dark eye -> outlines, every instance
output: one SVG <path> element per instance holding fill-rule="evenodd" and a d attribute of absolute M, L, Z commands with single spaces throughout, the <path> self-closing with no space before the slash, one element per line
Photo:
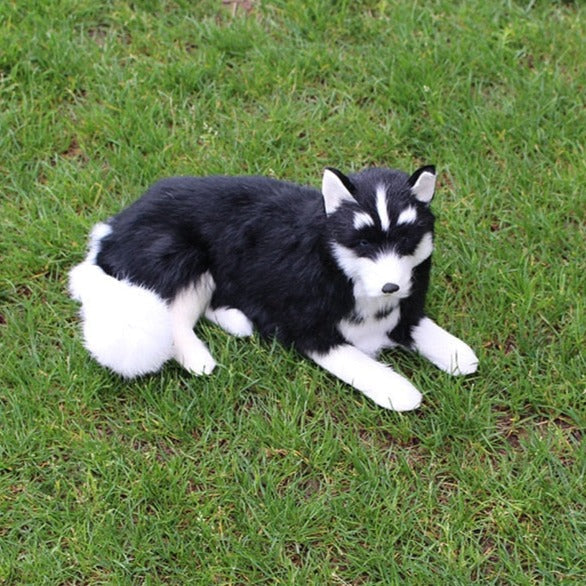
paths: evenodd
<path fill-rule="evenodd" d="M 364 239 L 362 239 L 358 241 L 356 245 L 356 248 L 360 249 L 364 249 L 368 247 L 369 247 L 370 244 L 368 240 Z"/>

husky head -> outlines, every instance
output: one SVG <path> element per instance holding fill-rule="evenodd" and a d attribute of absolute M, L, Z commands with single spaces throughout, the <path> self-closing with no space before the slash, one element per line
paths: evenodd
<path fill-rule="evenodd" d="M 434 217 L 428 205 L 434 194 L 436 174 L 434 166 L 424 166 L 411 175 L 399 171 L 387 169 L 369 169 L 347 177 L 333 168 L 328 168 L 324 171 L 322 190 L 332 253 L 339 267 L 353 283 L 355 297 L 389 297 L 399 299 L 410 296 L 413 269 L 430 257 L 433 249 L 433 231 Z"/>

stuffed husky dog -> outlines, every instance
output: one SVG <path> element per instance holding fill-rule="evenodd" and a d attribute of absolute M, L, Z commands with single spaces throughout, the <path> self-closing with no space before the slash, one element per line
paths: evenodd
<path fill-rule="evenodd" d="M 255 329 L 264 339 L 273 337 L 294 348 L 383 407 L 403 412 L 419 407 L 422 395 L 409 381 L 375 358 L 382 349 L 399 346 L 417 351 L 441 369 L 455 375 L 475 372 L 478 360 L 469 346 L 444 330 L 423 314 L 430 273 L 434 222 L 429 206 L 435 190 L 435 167 L 426 165 L 410 175 L 397 170 L 374 168 L 347 176 L 332 168 L 325 169 L 321 191 L 265 177 L 177 177 L 160 180 L 132 205 L 92 230 L 87 258 L 70 272 L 70 293 L 80 303 L 85 346 L 99 363 L 127 378 L 157 371 L 172 357 L 195 375 L 210 374 L 216 364 L 205 344 L 194 333 L 193 327 L 202 315 L 235 336 L 250 336 Z"/>

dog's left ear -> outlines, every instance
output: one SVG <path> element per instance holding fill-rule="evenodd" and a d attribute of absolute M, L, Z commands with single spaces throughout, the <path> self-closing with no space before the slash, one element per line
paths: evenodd
<path fill-rule="evenodd" d="M 431 165 L 420 167 L 409 179 L 408 182 L 415 198 L 424 203 L 429 203 L 432 199 L 435 191 L 436 173 L 435 166 Z"/>
<path fill-rule="evenodd" d="M 357 203 L 350 192 L 354 191 L 354 187 L 348 178 L 338 170 L 329 167 L 325 169 L 322 182 L 322 193 L 324 201 L 325 209 L 327 215 L 333 214 L 344 202 Z"/>

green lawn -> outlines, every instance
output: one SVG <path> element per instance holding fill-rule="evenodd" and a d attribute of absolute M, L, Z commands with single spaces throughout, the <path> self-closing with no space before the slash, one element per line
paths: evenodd
<path fill-rule="evenodd" d="M 5 0 L 0 8 L 0 584 L 430 584 L 586 584 L 585 467 L 585 342 L 586 20 L 580 2 L 451 0 L 173 1 Z M 417 356 L 393 352 L 384 357 L 425 393 L 422 409 L 403 415 L 382 410 L 311 363 L 275 344 L 231 338 L 212 325 L 199 328 L 221 366 L 209 378 L 194 378 L 172 363 L 158 375 L 126 383 L 93 363 L 81 344 L 76 304 L 66 296 L 67 271 L 83 257 L 88 229 L 135 199 L 156 178 L 178 174 L 266 174 L 319 186 L 324 165 L 350 172 L 374 164 L 413 170 L 423 163 L 436 163 L 441 178 L 433 207 L 439 220 L 428 311 L 438 322 L 473 346 L 482 361 L 477 375 L 453 379 Z"/>

